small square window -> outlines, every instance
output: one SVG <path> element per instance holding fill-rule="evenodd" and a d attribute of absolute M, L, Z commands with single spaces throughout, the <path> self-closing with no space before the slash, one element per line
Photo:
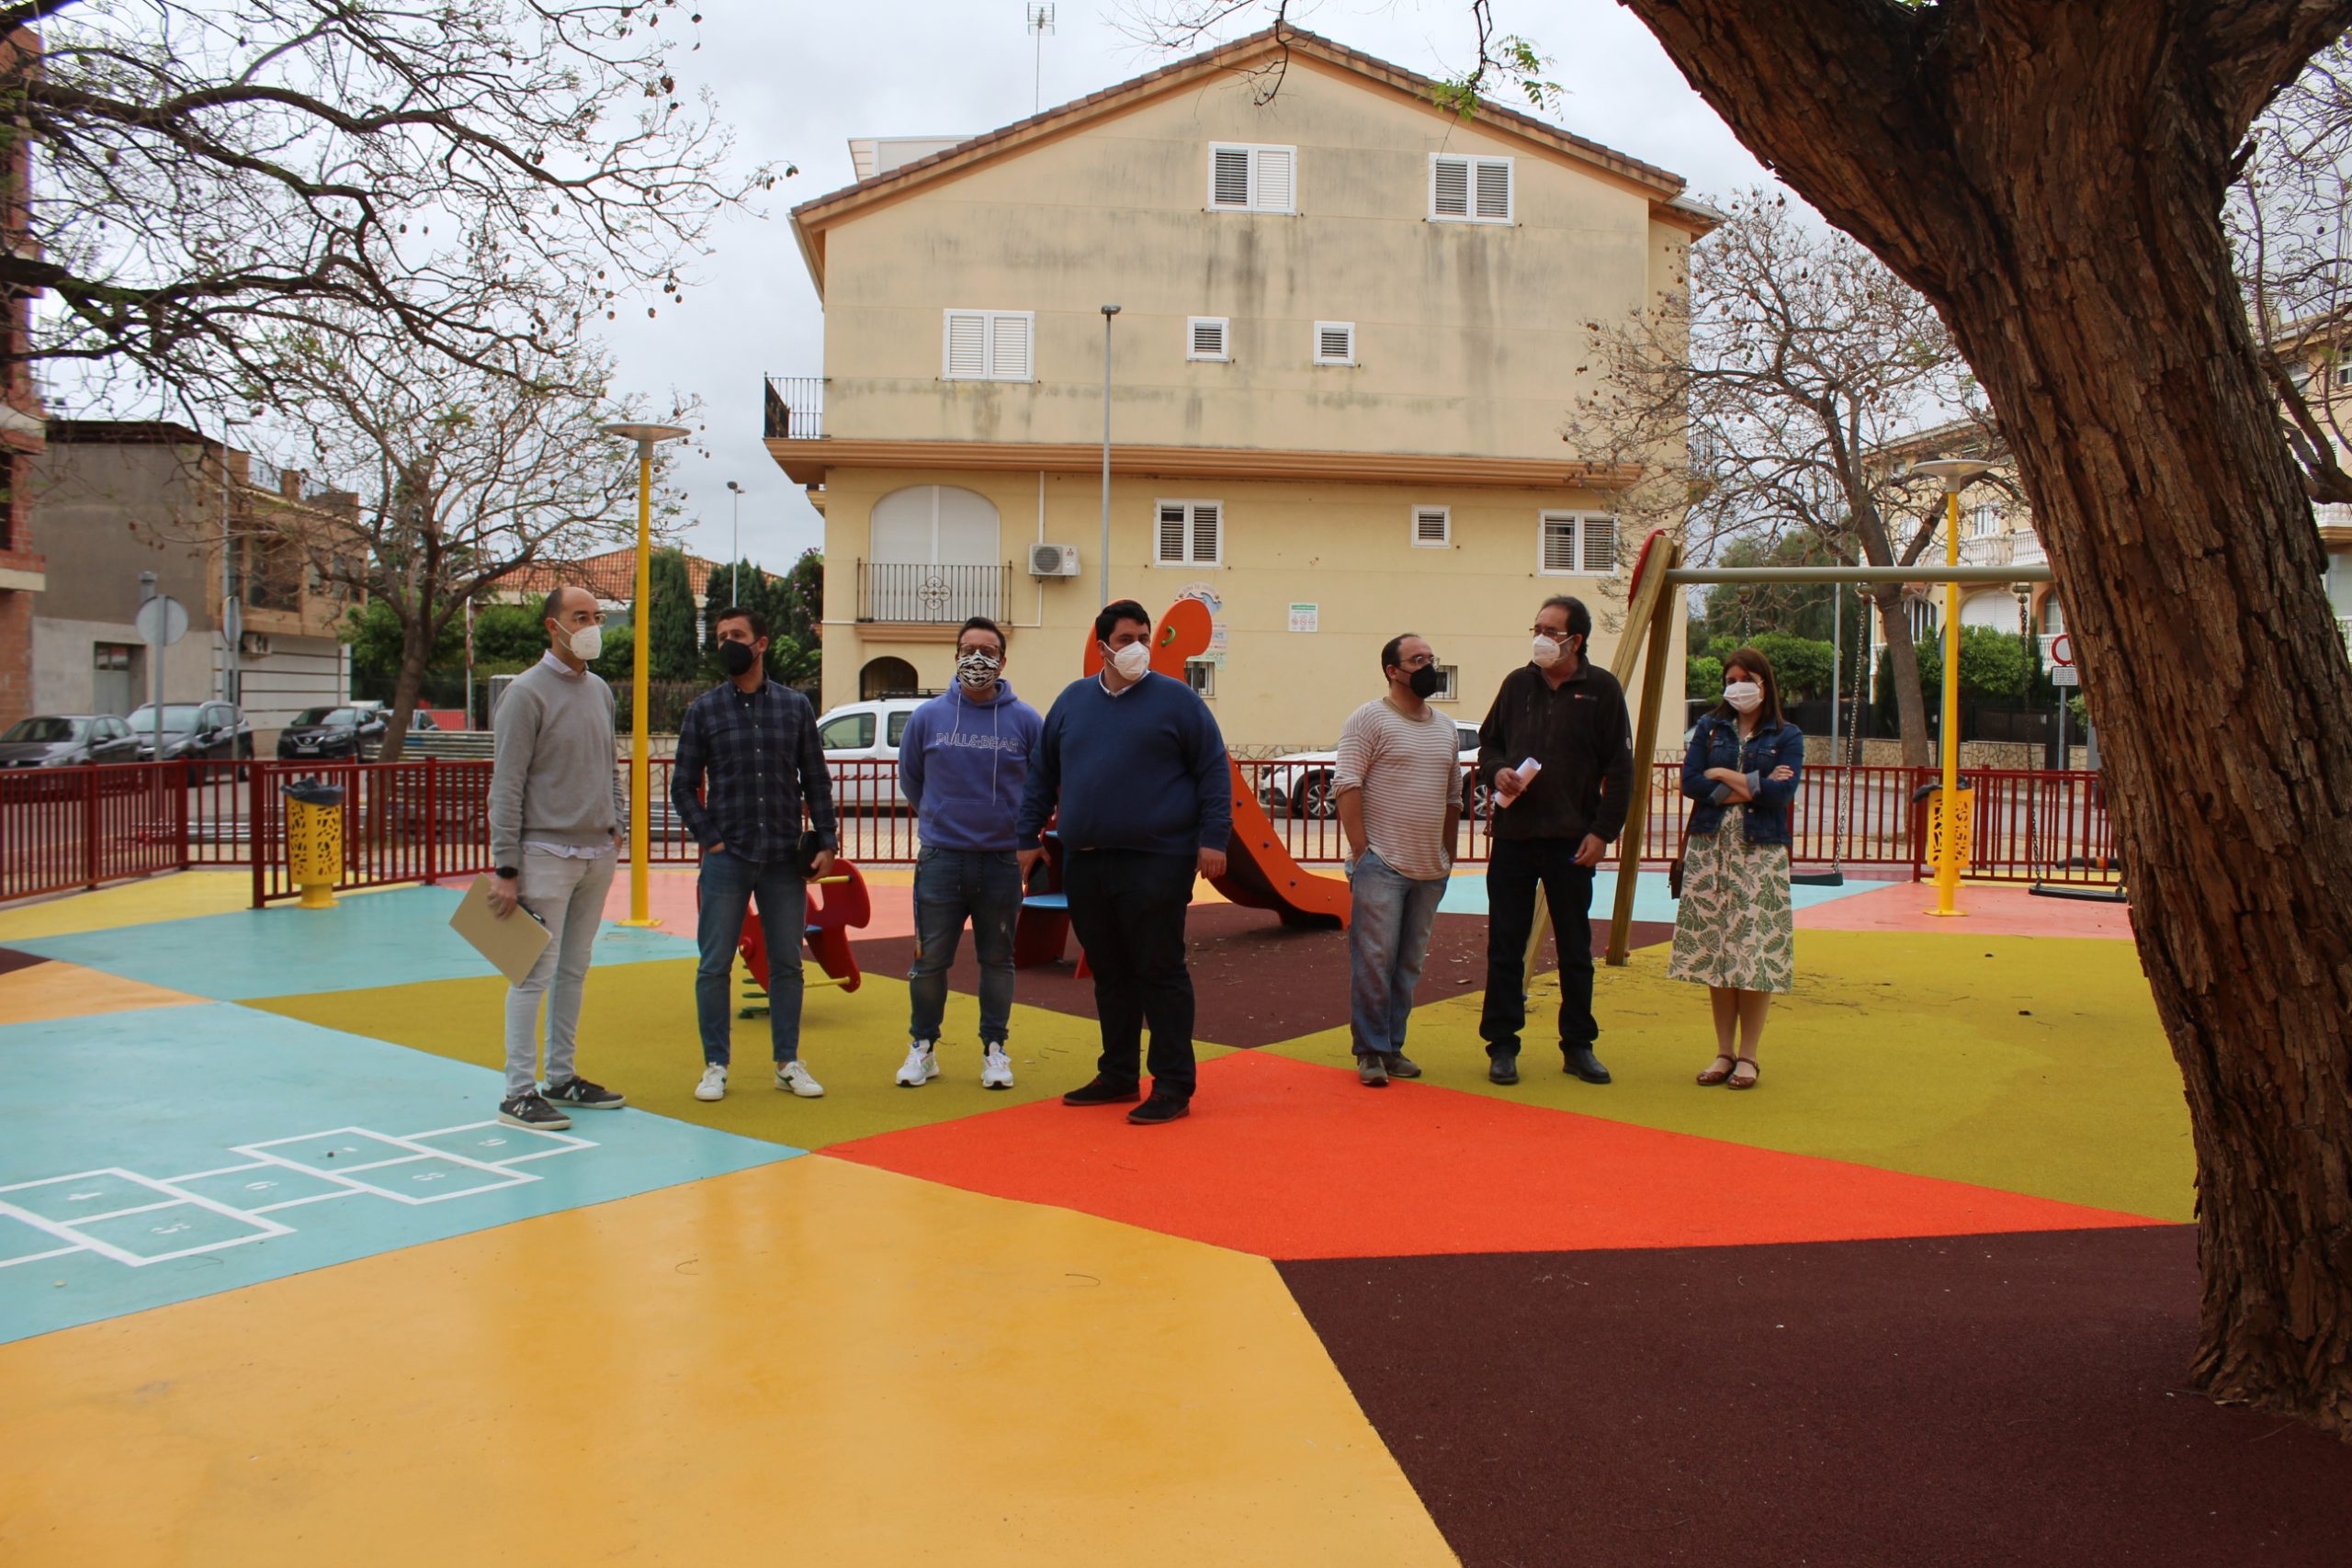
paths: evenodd
<path fill-rule="evenodd" d="M 1440 685 L 1429 701 L 1450 703 L 1458 700 L 1458 667 L 1451 665 L 1439 665 L 1438 669 L 1440 676 Z"/>
<path fill-rule="evenodd" d="M 1314 330 L 1314 364 L 1320 366 L 1351 366 L 1355 364 L 1355 328 L 1353 322 L 1317 321 Z"/>
<path fill-rule="evenodd" d="M 1187 683 L 1204 699 L 1214 697 L 1216 694 L 1216 668 L 1213 661 L 1204 660 L 1187 660 L 1185 671 Z"/>
<path fill-rule="evenodd" d="M 1414 507 L 1412 513 L 1412 528 L 1411 542 L 1415 547 L 1442 548 L 1450 547 L 1450 507 Z"/>
<path fill-rule="evenodd" d="M 1193 361 L 1229 362 L 1228 336 L 1229 325 L 1227 318 L 1188 317 L 1186 359 Z"/>

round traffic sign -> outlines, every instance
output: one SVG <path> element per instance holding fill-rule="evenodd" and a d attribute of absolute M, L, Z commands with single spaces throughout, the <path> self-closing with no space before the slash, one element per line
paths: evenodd
<path fill-rule="evenodd" d="M 2072 664 L 2070 637 L 2068 634 L 2061 632 L 2053 639 L 2051 646 L 2051 657 L 2053 662 L 2062 666 L 2068 666 Z"/>
<path fill-rule="evenodd" d="M 158 596 L 143 603 L 138 610 L 135 620 L 136 628 L 143 642 L 152 647 L 164 647 L 175 643 L 187 634 L 188 624 L 186 610 L 176 600 L 168 596 Z"/>

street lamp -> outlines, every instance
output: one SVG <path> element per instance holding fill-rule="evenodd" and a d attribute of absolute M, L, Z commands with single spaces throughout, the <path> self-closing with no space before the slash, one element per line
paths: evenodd
<path fill-rule="evenodd" d="M 1942 720 L 1939 749 L 1942 766 L 1942 805 L 1945 827 L 1938 872 L 1939 905 L 1931 913 L 1946 917 L 1962 914 L 1956 903 L 1962 852 L 1957 828 L 1959 814 L 1957 770 L 1960 674 L 1960 585 L 1956 580 L 1945 583 Z M 1962 459 L 1939 459 L 1911 464 L 1910 471 L 1939 481 L 1946 498 L 1946 563 L 1955 569 L 1959 564 L 1959 499 L 1962 489 L 1991 469 L 1992 464 Z"/>
<path fill-rule="evenodd" d="M 633 607 L 632 750 L 630 767 L 631 837 L 630 916 L 624 925 L 647 928 L 657 923 L 650 918 L 648 871 L 650 849 L 649 632 L 650 628 L 650 494 L 652 455 L 655 444 L 691 435 L 687 428 L 619 422 L 598 426 L 602 434 L 637 443 L 639 468 L 635 600 Z"/>
<path fill-rule="evenodd" d="M 1123 308 L 1115 303 L 1100 307 L 1105 323 L 1102 400 L 1103 424 L 1102 481 L 1101 560 L 1100 564 L 1101 603 L 1106 605 L 1110 601 L 1110 533 L 1112 320 Z"/>
<path fill-rule="evenodd" d="M 734 496 L 733 531 L 731 547 L 730 590 L 730 604 L 740 605 L 741 602 L 740 592 L 740 510 L 743 489 L 738 482 L 730 479 L 727 483 L 727 488 Z"/>

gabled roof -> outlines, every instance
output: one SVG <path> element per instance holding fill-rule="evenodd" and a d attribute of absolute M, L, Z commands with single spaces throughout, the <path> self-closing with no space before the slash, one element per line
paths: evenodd
<path fill-rule="evenodd" d="M 571 562 L 531 561 L 510 571 L 490 584 L 490 592 L 537 597 L 563 585 L 584 587 L 605 604 L 631 603 L 636 593 L 635 547 L 625 547 Z M 697 604 L 706 597 L 710 579 L 722 569 L 719 564 L 687 552 L 684 558 L 690 588 Z"/>
<path fill-rule="evenodd" d="M 929 184 L 944 181 L 1193 86 L 1207 76 L 1245 70 L 1277 57 L 1314 61 L 1420 103 L 1432 116 L 1453 117 L 1435 101 L 1438 82 L 1303 29 L 1281 24 L 1018 121 L 797 206 L 791 211 L 793 229 L 821 299 L 825 288 L 822 234 L 826 229 Z M 1714 227 L 1722 216 L 1682 196 L 1687 183 L 1679 175 L 1482 97 L 1476 120 L 1481 129 L 1516 138 L 1532 150 L 1632 186 L 1650 196 L 1653 215 L 1702 235 Z"/>

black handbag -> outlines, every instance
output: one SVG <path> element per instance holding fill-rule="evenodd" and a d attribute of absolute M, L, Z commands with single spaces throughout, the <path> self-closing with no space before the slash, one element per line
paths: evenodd
<path fill-rule="evenodd" d="M 813 878 L 815 874 L 815 863 L 818 856 L 823 850 L 815 830 L 805 830 L 799 837 L 796 846 L 795 862 L 804 881 Z"/>
<path fill-rule="evenodd" d="M 1668 867 L 1668 881 L 1670 897 L 1678 899 L 1683 895 L 1685 863 L 1689 835 L 1689 829 L 1686 824 L 1678 845 L 1678 850 Z"/>

